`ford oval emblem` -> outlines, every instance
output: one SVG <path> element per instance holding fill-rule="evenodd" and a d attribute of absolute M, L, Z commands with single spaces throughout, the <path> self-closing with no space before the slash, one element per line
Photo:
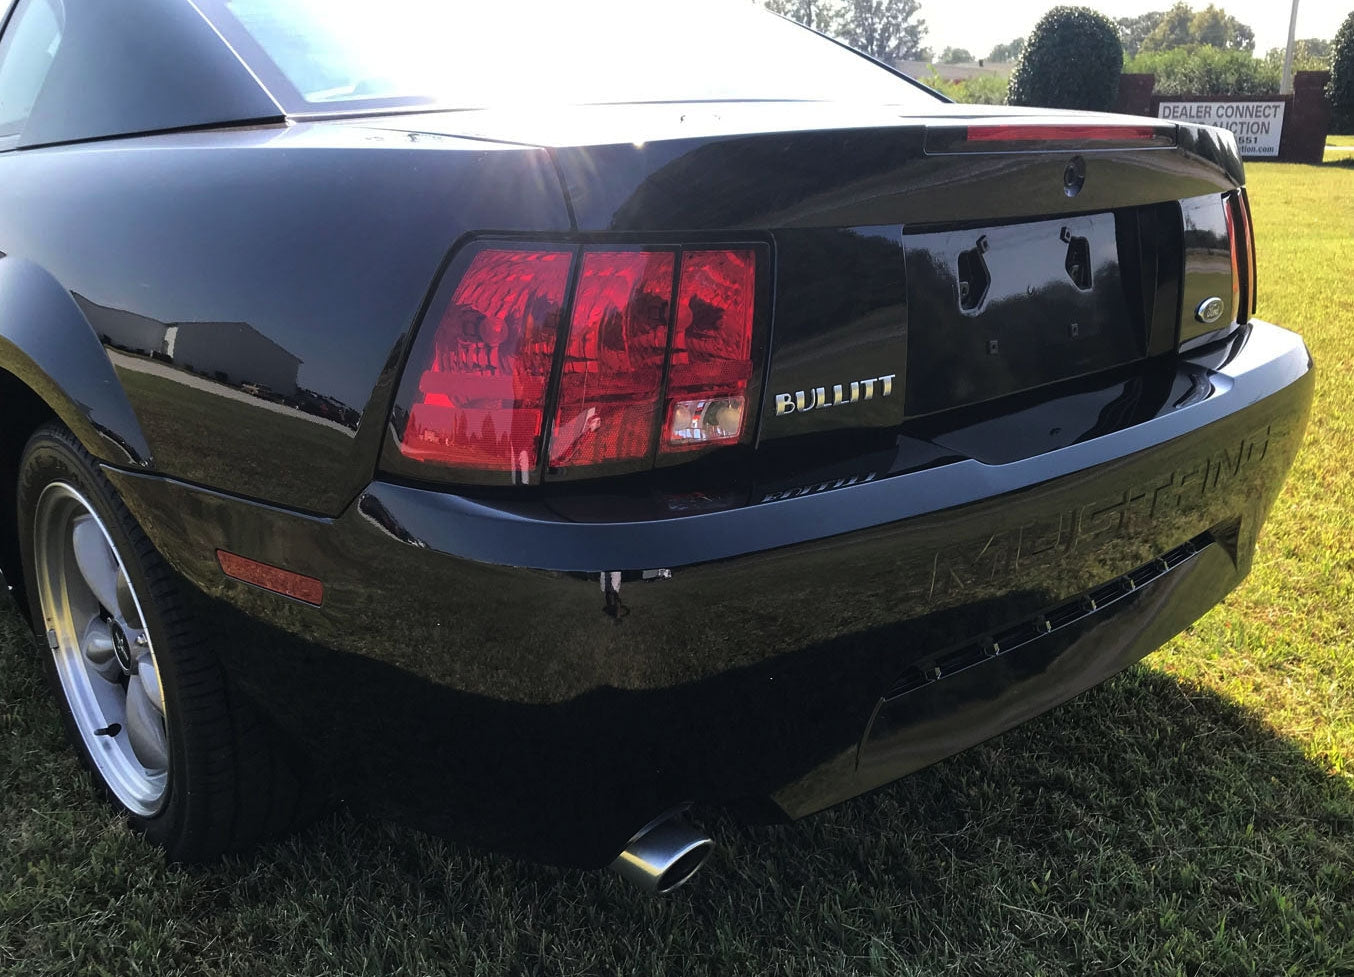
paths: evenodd
<path fill-rule="evenodd" d="M 1225 305 L 1222 299 L 1216 296 L 1204 299 L 1198 306 L 1196 310 L 1196 317 L 1201 323 L 1210 324 L 1217 322 L 1223 314 Z"/>

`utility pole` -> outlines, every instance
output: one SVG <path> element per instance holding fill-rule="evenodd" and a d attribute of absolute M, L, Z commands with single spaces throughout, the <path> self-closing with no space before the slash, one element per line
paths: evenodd
<path fill-rule="evenodd" d="M 1292 0 L 1290 20 L 1287 44 L 1283 65 L 1280 94 L 1293 94 L 1293 64 L 1295 52 L 1295 37 L 1299 0 Z"/>

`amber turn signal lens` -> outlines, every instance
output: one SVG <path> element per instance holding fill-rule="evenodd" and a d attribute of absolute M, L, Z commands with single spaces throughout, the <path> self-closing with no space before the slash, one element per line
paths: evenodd
<path fill-rule="evenodd" d="M 227 576 L 288 597 L 318 606 L 323 602 L 324 586 L 320 580 L 218 549 L 217 558 L 221 569 Z"/>

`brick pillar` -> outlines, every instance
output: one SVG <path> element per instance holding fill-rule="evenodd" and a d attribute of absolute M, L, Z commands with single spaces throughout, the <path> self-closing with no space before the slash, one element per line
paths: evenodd
<path fill-rule="evenodd" d="M 1117 113 L 1148 116 L 1152 115 L 1151 98 L 1155 83 L 1155 76 L 1151 74 L 1121 74 L 1117 99 L 1114 109 Z"/>
<path fill-rule="evenodd" d="M 1330 75 L 1329 71 L 1299 71 L 1295 73 L 1293 97 L 1286 110 L 1280 145 L 1279 160 L 1306 163 L 1322 163 L 1324 148 L 1332 117 L 1332 110 L 1324 91 Z"/>

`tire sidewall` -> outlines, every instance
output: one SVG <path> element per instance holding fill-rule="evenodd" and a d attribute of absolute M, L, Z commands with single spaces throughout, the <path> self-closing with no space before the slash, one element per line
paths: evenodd
<path fill-rule="evenodd" d="M 151 598 L 152 589 L 143 560 L 158 558 L 94 462 L 66 432 L 42 429 L 31 438 L 21 460 L 17 493 L 19 537 L 34 629 L 38 637 L 44 672 L 56 695 L 66 732 L 102 792 L 129 819 L 131 826 L 153 842 L 164 846 L 179 819 L 176 812 L 187 803 L 187 779 L 184 758 L 189 754 L 173 646 L 178 635 L 170 633 L 157 602 Z M 169 758 L 166 792 L 159 810 L 148 818 L 129 811 L 103 778 L 71 711 L 46 635 L 50 626 L 37 584 L 34 542 L 36 507 L 45 488 L 55 482 L 65 482 L 81 494 L 103 522 L 136 594 L 155 655 L 165 707 Z"/>

